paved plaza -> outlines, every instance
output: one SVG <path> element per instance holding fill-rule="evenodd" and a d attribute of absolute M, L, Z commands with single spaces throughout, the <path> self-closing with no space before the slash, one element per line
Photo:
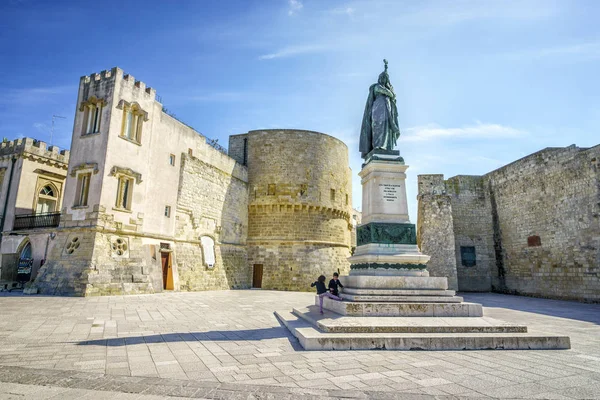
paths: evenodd
<path fill-rule="evenodd" d="M 542 351 L 357 351 L 315 352 L 302 350 L 296 340 L 275 318 L 273 311 L 305 306 L 314 302 L 312 293 L 248 290 L 82 298 L 52 297 L 0 293 L 0 398 L 61 398 L 153 399 L 168 397 L 263 399 L 310 398 L 371 398 L 378 399 L 411 398 L 422 399 L 481 398 L 600 399 L 600 305 L 491 294 L 466 294 L 465 301 L 483 303 L 485 316 L 528 325 L 530 332 L 567 335 L 571 337 L 572 350 Z"/>

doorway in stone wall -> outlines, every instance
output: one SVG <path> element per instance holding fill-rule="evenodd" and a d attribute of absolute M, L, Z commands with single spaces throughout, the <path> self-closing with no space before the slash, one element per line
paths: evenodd
<path fill-rule="evenodd" d="M 173 290 L 173 276 L 172 269 L 171 252 L 161 252 L 161 261 L 163 276 L 163 290 Z"/>
<path fill-rule="evenodd" d="M 252 287 L 255 288 L 262 288 L 263 264 L 254 264 L 253 267 L 253 282 Z"/>

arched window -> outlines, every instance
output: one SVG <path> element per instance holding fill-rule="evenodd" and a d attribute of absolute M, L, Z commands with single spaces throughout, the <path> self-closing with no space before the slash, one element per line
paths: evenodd
<path fill-rule="evenodd" d="M 32 258 L 32 254 L 31 243 L 29 242 L 27 242 L 25 246 L 23 248 L 20 254 L 20 256 L 19 258 L 23 260 Z"/>
<path fill-rule="evenodd" d="M 36 214 L 54 212 L 57 206 L 58 194 L 56 188 L 48 184 L 43 186 L 39 192 L 38 197 L 36 208 Z"/>
<path fill-rule="evenodd" d="M 129 107 L 125 106 L 124 109 L 122 136 L 128 139 L 137 143 L 141 143 L 142 125 L 144 121 L 144 114 L 138 104 L 133 104 Z"/>

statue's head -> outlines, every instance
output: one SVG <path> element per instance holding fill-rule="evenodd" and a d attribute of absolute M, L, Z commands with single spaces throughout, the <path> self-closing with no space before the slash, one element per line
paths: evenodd
<path fill-rule="evenodd" d="M 378 79 L 378 83 L 383 86 L 386 87 L 390 84 L 390 81 L 389 76 L 387 72 L 388 66 L 388 62 L 385 58 L 384 61 L 384 71 L 380 74 Z"/>
<path fill-rule="evenodd" d="M 379 75 L 378 82 L 381 85 L 385 87 L 388 85 L 389 81 L 389 76 L 386 70 Z"/>

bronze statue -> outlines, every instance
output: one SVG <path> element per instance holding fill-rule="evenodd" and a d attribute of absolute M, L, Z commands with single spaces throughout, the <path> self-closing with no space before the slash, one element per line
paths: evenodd
<path fill-rule="evenodd" d="M 393 150 L 400 135 L 396 102 L 396 97 L 387 72 L 388 62 L 384 59 L 385 70 L 379 75 L 378 83 L 371 85 L 369 89 L 369 95 L 367 100 L 363 117 L 360 137 L 359 148 L 362 158 L 365 159 L 368 153 L 375 149 Z"/>

